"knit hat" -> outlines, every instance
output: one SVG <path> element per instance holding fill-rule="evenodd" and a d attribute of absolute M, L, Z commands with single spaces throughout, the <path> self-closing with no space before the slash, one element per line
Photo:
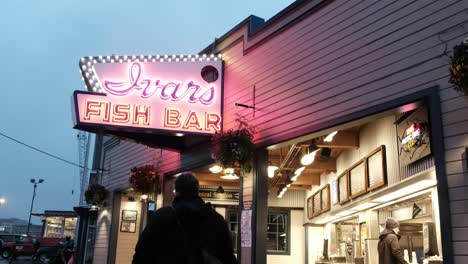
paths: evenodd
<path fill-rule="evenodd" d="M 180 197 L 194 197 L 198 196 L 199 188 L 199 182 L 198 180 L 192 173 L 188 172 L 189 173 L 184 173 L 176 178 L 175 183 L 175 187 L 176 195 Z"/>
<path fill-rule="evenodd" d="M 399 221 L 394 218 L 388 217 L 390 218 L 387 218 L 385 227 L 387 228 L 385 229 L 391 230 L 395 228 L 400 227 Z"/>

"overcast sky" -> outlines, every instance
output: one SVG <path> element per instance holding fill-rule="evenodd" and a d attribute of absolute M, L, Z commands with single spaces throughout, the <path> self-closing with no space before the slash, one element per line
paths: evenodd
<path fill-rule="evenodd" d="M 82 56 L 120 54 L 195 54 L 251 14 L 267 19 L 274 15 L 294 1 L 290 0 L 268 0 L 254 1 L 248 0 L 226 1 L 203 0 L 195 1 L 159 1 L 75 0 L 37 1 L 16 0 L 0 2 L 0 132 L 73 162 L 78 162 L 78 145 L 76 137 L 77 131 L 72 128 L 70 99 L 73 91 L 84 87 L 78 67 L 79 60 Z M 11 217 L 27 219 L 31 202 L 32 190 L 31 178 L 45 179 L 44 183 L 38 186 L 34 212 L 42 212 L 47 209 L 54 210 L 71 210 L 77 203 L 79 192 L 79 177 L 78 168 L 33 151 L 0 136 L 0 196 L 8 201 L 5 205 L 0 205 L 0 218 Z"/>

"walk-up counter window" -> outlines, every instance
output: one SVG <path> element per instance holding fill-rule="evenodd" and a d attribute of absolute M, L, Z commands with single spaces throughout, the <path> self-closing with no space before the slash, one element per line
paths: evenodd
<path fill-rule="evenodd" d="M 274 194 L 277 200 L 289 200 L 291 195 L 298 191 L 304 193 L 303 222 L 308 229 L 307 248 L 309 260 L 318 263 L 378 263 L 377 244 L 387 218 L 392 217 L 398 219 L 401 225 L 401 247 L 405 257 L 410 261 L 421 263 L 427 258 L 438 259 L 442 251 L 439 215 L 439 204 L 433 152 L 431 146 L 431 126 L 428 115 L 428 107 L 422 102 L 417 102 L 299 138 L 269 148 L 269 192 Z M 291 246 L 291 257 L 298 250 L 295 246 Z M 294 224 L 288 223 L 292 228 L 296 228 Z"/>

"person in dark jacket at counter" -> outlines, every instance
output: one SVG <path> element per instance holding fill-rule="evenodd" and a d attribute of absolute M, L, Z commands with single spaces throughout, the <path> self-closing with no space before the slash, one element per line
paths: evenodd
<path fill-rule="evenodd" d="M 159 264 L 213 263 L 232 264 L 236 264 L 237 260 L 233 252 L 232 240 L 227 224 L 222 216 L 214 210 L 210 203 L 206 203 L 198 196 L 199 186 L 198 181 L 194 175 L 190 173 L 184 173 L 176 178 L 175 185 L 176 195 L 171 206 L 160 208 L 153 215 L 142 233 L 136 246 L 132 264 L 140 264 L 144 263 Z"/>
<path fill-rule="evenodd" d="M 387 218 L 385 228 L 382 232 L 379 237 L 378 247 L 379 259 L 379 264 L 408 264 L 403 255 L 401 251 L 399 241 L 401 237 L 399 234 L 399 230 L 400 224 L 396 219 L 392 218 Z"/>

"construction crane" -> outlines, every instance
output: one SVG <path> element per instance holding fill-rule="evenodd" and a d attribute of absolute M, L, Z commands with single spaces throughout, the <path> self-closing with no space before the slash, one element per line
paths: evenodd
<path fill-rule="evenodd" d="M 79 157 L 79 161 L 80 169 L 79 167 L 80 183 L 80 188 L 79 205 L 84 205 L 85 203 L 84 198 L 84 194 L 88 186 L 89 180 L 89 172 L 87 168 L 88 166 L 89 152 L 90 148 L 91 136 L 89 132 L 79 131 L 77 135 L 78 145 Z"/>

